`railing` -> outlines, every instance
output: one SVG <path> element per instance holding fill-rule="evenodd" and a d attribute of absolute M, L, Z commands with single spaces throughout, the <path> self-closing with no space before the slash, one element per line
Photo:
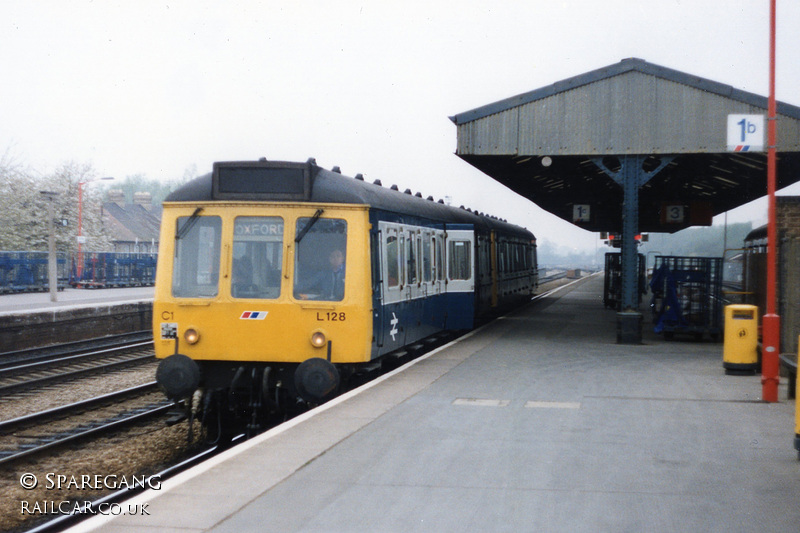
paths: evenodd
<path fill-rule="evenodd" d="M 8 252 L 0 252 L 0 293 L 49 291 L 48 267 L 48 252 L 20 251 L 10 251 Z M 57 253 L 57 267 L 58 289 L 63 289 L 68 282 L 67 257 L 65 253 Z"/>
<path fill-rule="evenodd" d="M 82 252 L 83 264 L 78 268 L 77 254 L 67 254 L 61 251 L 57 256 L 57 268 L 58 290 L 62 290 L 68 285 L 75 287 L 96 288 L 152 286 L 154 282 L 157 253 Z M 48 252 L 6 251 L 0 253 L 0 293 L 49 291 L 48 269 Z"/>

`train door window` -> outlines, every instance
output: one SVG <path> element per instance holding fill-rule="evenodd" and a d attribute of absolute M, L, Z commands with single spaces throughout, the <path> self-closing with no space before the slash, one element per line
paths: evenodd
<path fill-rule="evenodd" d="M 443 246 L 443 241 L 441 237 L 434 240 L 434 258 L 436 269 L 435 275 L 437 280 L 443 280 L 444 278 Z"/>
<path fill-rule="evenodd" d="M 472 277 L 471 268 L 471 253 L 469 241 L 451 240 L 449 243 L 448 252 L 449 278 L 453 280 L 468 280 Z"/>
<path fill-rule="evenodd" d="M 294 288 L 293 293 L 295 298 L 328 301 L 340 301 L 344 298 L 345 290 L 347 224 L 345 220 L 339 219 L 312 217 L 301 217 L 296 221 L 294 271 Z"/>
<path fill-rule="evenodd" d="M 424 282 L 431 282 L 433 278 L 432 250 L 431 233 L 425 233 L 422 237 L 422 251 L 421 255 L 422 267 L 422 278 Z"/>
<path fill-rule="evenodd" d="M 413 284 L 417 283 L 418 276 L 417 275 L 417 259 L 416 240 L 414 237 L 413 233 L 409 232 L 407 240 L 406 253 L 406 278 L 409 284 Z"/>
<path fill-rule="evenodd" d="M 406 238 L 404 232 L 400 231 L 398 236 L 399 240 L 398 256 L 399 281 L 400 288 L 402 288 L 406 281 L 405 272 L 406 271 L 405 264 L 405 258 Z"/>
<path fill-rule="evenodd" d="M 175 249 L 175 255 L 173 267 L 172 292 L 174 297 L 197 298 L 212 298 L 218 294 L 221 234 L 221 218 L 217 216 L 198 216 L 195 212 L 192 216 L 180 217 L 176 220 Z"/>
<path fill-rule="evenodd" d="M 385 250 L 386 249 L 385 259 L 386 261 L 386 274 L 387 284 L 389 288 L 398 287 L 400 283 L 399 268 L 399 255 L 398 253 L 399 243 L 396 230 L 390 228 L 387 233 Z"/>
<path fill-rule="evenodd" d="M 438 271 L 439 263 L 437 255 L 438 238 L 435 234 L 431 239 L 432 266 L 432 273 L 433 281 L 435 282 L 439 280 Z"/>
<path fill-rule="evenodd" d="M 249 298 L 274 299 L 279 297 L 282 272 L 283 237 L 284 229 L 283 219 L 279 217 L 237 217 L 234 222 L 233 254 L 232 265 L 231 293 L 234 298 Z"/>

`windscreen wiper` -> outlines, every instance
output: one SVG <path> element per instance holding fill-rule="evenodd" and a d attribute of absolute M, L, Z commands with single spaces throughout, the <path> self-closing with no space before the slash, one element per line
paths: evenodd
<path fill-rule="evenodd" d="M 299 243 L 303 239 L 308 232 L 319 219 L 323 213 L 323 209 L 318 209 L 313 216 L 303 228 L 297 235 L 294 242 Z"/>
<path fill-rule="evenodd" d="M 202 207 L 197 207 L 193 213 L 182 227 L 178 228 L 176 232 L 175 239 L 177 241 L 184 237 L 191 229 L 196 222 L 199 216 L 203 209 Z"/>

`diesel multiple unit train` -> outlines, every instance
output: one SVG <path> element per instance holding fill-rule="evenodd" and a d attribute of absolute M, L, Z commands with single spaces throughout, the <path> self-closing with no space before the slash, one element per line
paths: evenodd
<path fill-rule="evenodd" d="M 494 218 L 381 185 L 318 167 L 313 159 L 305 163 L 261 161 L 215 163 L 211 174 L 197 178 L 172 193 L 164 202 L 153 314 L 156 357 L 160 358 L 156 381 L 172 399 L 192 398 L 192 413 L 198 413 L 210 430 L 223 432 L 261 421 L 287 404 L 323 402 L 335 395 L 342 380 L 417 341 L 446 330 L 472 329 L 476 321 L 509 306 L 529 301 L 538 285 L 535 236 L 529 231 Z"/>

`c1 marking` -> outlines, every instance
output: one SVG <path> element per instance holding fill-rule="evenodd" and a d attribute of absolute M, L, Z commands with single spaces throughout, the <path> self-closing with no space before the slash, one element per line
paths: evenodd
<path fill-rule="evenodd" d="M 161 315 L 162 320 L 167 321 L 175 320 L 174 319 L 174 313 L 171 311 L 163 311 Z"/>

